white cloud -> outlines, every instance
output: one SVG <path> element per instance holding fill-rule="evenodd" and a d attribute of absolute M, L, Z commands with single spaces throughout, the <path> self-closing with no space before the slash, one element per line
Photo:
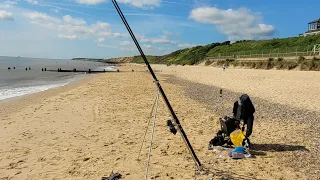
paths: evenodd
<path fill-rule="evenodd" d="M 201 7 L 208 6 L 211 4 L 210 1 L 211 0 L 193 0 L 193 6 L 197 8 L 197 7 Z"/>
<path fill-rule="evenodd" d="M 58 38 L 63 39 L 73 40 L 77 39 L 77 35 L 66 35 L 60 34 L 59 33 Z"/>
<path fill-rule="evenodd" d="M 157 49 L 160 51 L 166 50 L 166 48 L 158 47 Z"/>
<path fill-rule="evenodd" d="M 175 41 L 167 39 L 167 37 L 165 36 L 154 38 L 147 38 L 143 36 L 140 35 L 140 41 L 145 43 L 160 44 L 170 44 L 177 45 L 178 43 L 178 41 Z"/>
<path fill-rule="evenodd" d="M 180 32 L 175 32 L 163 31 L 163 34 L 166 36 L 173 36 L 173 35 L 177 36 L 181 35 Z"/>
<path fill-rule="evenodd" d="M 112 37 L 112 32 L 110 31 L 102 31 L 104 32 L 100 32 L 99 31 L 98 36 L 103 37 Z"/>
<path fill-rule="evenodd" d="M 104 44 L 98 44 L 99 47 L 110 48 L 117 48 L 117 46 L 110 45 Z"/>
<path fill-rule="evenodd" d="M 8 0 L 9 1 L 5 1 L 5 4 L 13 5 L 17 4 L 17 2 Z"/>
<path fill-rule="evenodd" d="M 0 4 L 0 8 L 2 9 L 6 9 L 11 7 L 11 5 L 9 4 Z"/>
<path fill-rule="evenodd" d="M 168 36 L 173 35 L 173 33 L 168 31 L 164 31 L 164 33 L 163 31 L 164 35 Z"/>
<path fill-rule="evenodd" d="M 136 35 L 136 36 L 140 41 L 144 43 L 161 44 L 166 44 L 174 45 L 181 48 L 188 48 L 197 46 L 200 44 L 194 44 L 184 43 L 177 40 L 171 40 L 166 38 L 168 37 L 165 36 L 153 38 L 149 38 L 139 34 Z M 150 45 L 145 44 L 144 47 L 148 49 L 155 49 L 157 48 Z M 164 34 L 175 34 L 173 33 L 166 33 L 166 31 L 164 31 Z M 164 50 L 160 48 L 159 48 L 158 50 Z"/>
<path fill-rule="evenodd" d="M 61 21 L 57 18 L 55 18 L 47 15 L 47 14 L 34 11 L 34 12 L 27 13 L 26 16 L 27 17 L 32 20 L 32 21 L 41 23 L 42 22 L 46 23 L 51 22 L 58 23 Z"/>
<path fill-rule="evenodd" d="M 38 5 L 40 3 L 36 0 L 24 0 L 27 2 L 31 4 Z"/>
<path fill-rule="evenodd" d="M 91 40 L 96 43 L 97 46 L 104 48 L 108 48 L 115 52 L 126 51 L 131 54 L 138 52 L 132 41 L 128 39 L 129 35 L 125 33 L 113 31 L 113 26 L 107 22 L 98 21 L 97 23 L 86 22 L 86 19 L 81 19 L 76 16 L 72 16 L 68 15 L 64 16 L 51 12 L 52 16 L 48 14 L 39 12 L 31 12 L 26 14 L 26 16 L 32 24 L 45 28 L 50 30 L 47 32 L 54 33 L 54 38 L 58 38 L 72 40 L 82 39 Z M 140 35 L 136 34 L 137 38 L 141 41 L 143 47 L 148 54 L 155 54 L 159 55 L 163 53 L 163 49 L 156 46 L 159 44 L 163 44 L 170 49 L 179 47 L 179 44 L 184 44 L 178 40 L 175 40 L 174 37 L 169 36 L 161 35 L 154 37 Z M 165 32 L 160 30 L 160 34 L 161 33 L 169 35 L 170 34 L 175 35 L 175 32 Z M 122 40 L 118 41 L 112 38 L 118 38 L 121 37 L 125 37 L 127 38 Z"/>
<path fill-rule="evenodd" d="M 91 5 L 97 5 L 98 4 L 103 3 L 107 0 L 76 0 L 76 2 L 80 4 Z"/>
<path fill-rule="evenodd" d="M 0 20 L 2 20 L 13 21 L 14 19 L 12 15 L 12 12 L 8 12 L 4 10 L 0 10 Z"/>
<path fill-rule="evenodd" d="M 118 33 L 114 33 L 110 30 L 111 31 L 107 31 L 99 32 L 97 35 L 101 37 L 113 37 L 117 38 L 122 37 L 127 37 L 127 35 L 125 34 Z"/>
<path fill-rule="evenodd" d="M 179 42 L 178 47 L 187 48 L 198 46 L 198 44 L 192 44 L 184 43 L 180 43 Z"/>
<path fill-rule="evenodd" d="M 84 20 L 79 18 L 79 19 L 74 18 L 69 15 L 64 15 L 66 16 L 63 16 L 64 23 L 65 22 L 69 24 L 78 25 L 82 25 L 86 24 L 86 20 L 85 22 Z"/>
<path fill-rule="evenodd" d="M 117 33 L 113 33 L 113 37 L 126 37 L 126 34 Z"/>
<path fill-rule="evenodd" d="M 189 18 L 201 23 L 210 24 L 215 25 L 220 32 L 228 36 L 229 40 L 247 39 L 251 39 L 263 37 L 268 37 L 273 35 L 275 31 L 275 27 L 271 25 L 267 25 L 262 23 L 263 19 L 259 13 L 252 13 L 249 9 L 245 8 L 241 8 L 237 10 L 229 9 L 225 10 L 214 7 L 201 7 L 192 10 L 190 14 Z"/>
<path fill-rule="evenodd" d="M 111 28 L 109 23 L 99 21 L 99 22 L 96 23 L 92 25 L 91 29 L 93 29 L 93 30 L 98 32 L 99 31 L 101 35 L 102 36 L 107 37 L 111 35 L 109 34 L 113 34 L 111 32 Z"/>
<path fill-rule="evenodd" d="M 136 7 L 143 8 L 148 7 L 152 7 L 150 8 L 157 6 L 155 7 L 160 6 L 160 5 L 162 1 L 163 0 L 118 0 L 119 3 L 128 4 L 132 5 Z"/>
<path fill-rule="evenodd" d="M 80 34 L 85 35 L 94 35 L 96 32 L 92 29 L 89 27 L 85 26 L 69 25 L 59 25 L 59 28 L 62 30 L 64 30 L 70 33 Z"/>
<path fill-rule="evenodd" d="M 121 44 L 119 45 L 125 46 L 132 45 L 134 44 L 130 41 L 123 41 L 119 43 Z"/>
<path fill-rule="evenodd" d="M 127 40 L 125 41 L 121 41 L 119 44 L 119 50 L 124 51 L 130 52 L 134 52 L 136 51 L 136 47 L 135 47 L 133 42 L 131 41 L 127 41 Z"/>
<path fill-rule="evenodd" d="M 104 42 L 105 40 L 105 38 L 99 38 L 95 41 L 98 42 Z"/>
<path fill-rule="evenodd" d="M 145 44 L 141 46 L 144 46 L 142 47 L 149 49 L 153 49 L 153 47 L 151 45 Z"/>
<path fill-rule="evenodd" d="M 56 13 L 59 13 L 59 9 L 55 8 L 53 8 L 50 10 Z"/>
<path fill-rule="evenodd" d="M 30 19 L 32 24 L 34 24 L 50 29 L 59 31 L 65 33 L 70 34 L 74 34 L 84 36 L 84 35 L 97 37 L 99 38 L 114 37 L 114 38 L 127 36 L 128 35 L 124 34 L 113 32 L 109 23 L 105 22 L 98 21 L 97 23 L 89 25 L 87 25 L 86 21 L 82 19 L 78 18 L 74 18 L 69 15 L 64 16 L 61 20 L 58 18 L 50 16 L 44 13 L 36 12 L 26 13 L 26 17 Z"/>
<path fill-rule="evenodd" d="M 34 24 L 50 29 L 64 32 L 73 34 L 88 35 L 95 35 L 96 32 L 94 30 L 87 26 L 80 26 L 68 24 L 61 24 L 57 23 L 47 22 L 31 21 L 32 24 Z"/>
<path fill-rule="evenodd" d="M 94 28 L 99 29 L 109 28 L 110 24 L 108 23 L 99 21 L 99 23 L 98 21 L 95 25 L 94 23 Z"/>

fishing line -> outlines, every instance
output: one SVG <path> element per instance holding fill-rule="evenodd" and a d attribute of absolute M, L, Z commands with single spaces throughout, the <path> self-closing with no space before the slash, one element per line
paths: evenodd
<path fill-rule="evenodd" d="M 154 102 L 151 110 L 150 115 L 148 119 L 149 119 L 148 122 L 148 124 L 146 128 L 143 140 L 141 144 L 140 151 L 139 149 L 139 154 L 137 160 L 141 160 L 139 159 L 140 157 L 143 145 L 145 141 L 146 136 L 148 129 L 149 126 L 151 121 L 153 110 L 154 112 L 154 107 L 156 103 L 158 94 L 158 92 L 157 90 L 157 94 L 156 94 Z"/>

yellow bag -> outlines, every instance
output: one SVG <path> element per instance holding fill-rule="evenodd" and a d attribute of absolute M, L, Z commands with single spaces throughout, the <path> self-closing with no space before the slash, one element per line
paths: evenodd
<path fill-rule="evenodd" d="M 243 133 L 240 129 L 234 131 L 230 134 L 231 142 L 236 146 L 242 146 L 242 143 L 245 138 L 244 134 Z"/>

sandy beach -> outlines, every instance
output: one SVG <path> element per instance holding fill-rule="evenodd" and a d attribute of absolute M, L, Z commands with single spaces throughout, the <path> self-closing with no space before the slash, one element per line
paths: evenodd
<path fill-rule="evenodd" d="M 247 93 L 254 96 L 260 97 L 269 101 L 288 105 L 299 108 L 307 109 L 320 112 L 319 102 L 320 98 L 319 90 L 320 84 L 320 73 L 316 71 L 300 71 L 270 70 L 244 69 L 237 69 L 233 68 L 223 71 L 222 68 L 202 66 L 172 66 L 168 67 L 161 65 L 154 65 L 153 67 L 158 70 L 162 70 L 163 74 L 172 74 L 180 78 L 208 85 L 216 86 L 225 89 L 241 93 Z"/>
<path fill-rule="evenodd" d="M 319 137 L 320 97 L 319 93 L 320 81 L 320 72 L 232 69 L 228 69 L 224 72 L 220 68 L 196 66 L 171 66 L 153 65 L 161 83 L 188 137 L 205 169 L 211 172 L 203 175 L 196 173 L 193 161 L 186 148 L 179 134 L 174 135 L 169 132 L 165 122 L 171 117 L 162 99 L 160 98 L 149 175 L 149 179 L 207 179 L 211 177 L 217 179 L 320 179 L 319 157 L 320 149 Z M 144 143 L 139 161 L 137 160 L 146 128 L 150 129 L 145 140 L 149 141 L 151 126 L 147 127 L 153 103 L 157 90 L 150 75 L 142 65 L 124 65 L 119 68 L 120 72 L 100 74 L 92 76 L 66 86 L 0 103 L 0 175 L 0 179 L 99 179 L 103 176 L 108 176 L 112 171 L 121 173 L 124 179 L 144 179 L 149 144 Z M 253 144 L 252 153 L 254 157 L 249 159 L 237 160 L 230 159 L 225 151 L 208 150 L 208 143 L 219 129 L 218 118 L 232 111 L 232 102 L 242 93 L 248 93 L 257 107 L 256 119 L 251 140 Z M 223 97 L 220 99 L 218 91 L 223 88 Z"/>

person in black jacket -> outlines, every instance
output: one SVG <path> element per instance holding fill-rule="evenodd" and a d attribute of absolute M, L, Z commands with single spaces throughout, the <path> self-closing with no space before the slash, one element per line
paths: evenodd
<path fill-rule="evenodd" d="M 244 94 L 240 96 L 236 102 L 234 102 L 233 112 L 234 118 L 239 119 L 237 120 L 242 120 L 244 121 L 244 125 L 242 129 L 243 132 L 244 130 L 244 126 L 247 125 L 246 132 L 246 134 L 245 134 L 247 138 L 252 134 L 254 117 L 255 109 L 250 98 L 247 94 Z"/>

